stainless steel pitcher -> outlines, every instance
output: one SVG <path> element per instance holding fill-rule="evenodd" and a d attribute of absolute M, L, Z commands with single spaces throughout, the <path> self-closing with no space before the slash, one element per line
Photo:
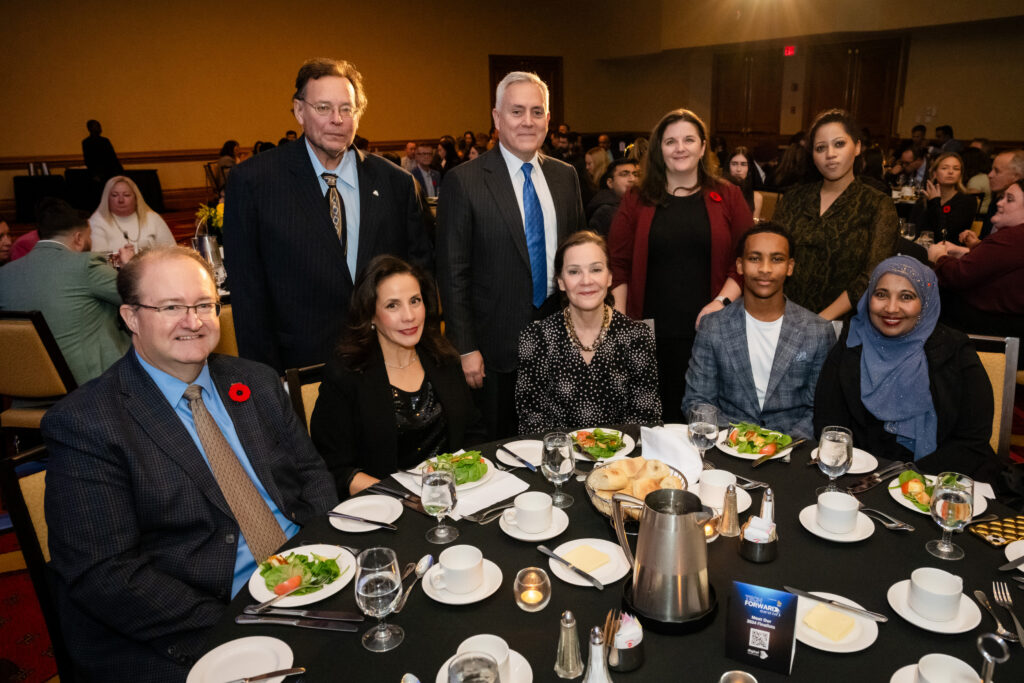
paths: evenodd
<path fill-rule="evenodd" d="M 193 248 L 216 269 L 223 266 L 220 250 L 216 237 L 206 234 L 198 234 L 192 238 Z"/>
<path fill-rule="evenodd" d="M 660 489 L 648 494 L 644 501 L 625 494 L 615 493 L 612 498 L 612 518 L 618 540 L 633 569 L 632 603 L 641 614 L 662 622 L 678 622 L 697 617 L 707 612 L 711 606 L 707 565 L 707 554 L 704 524 L 713 517 L 712 509 L 702 506 L 698 496 L 690 492 L 676 489 Z M 641 509 L 635 558 L 628 542 L 624 527 L 623 506 Z"/>

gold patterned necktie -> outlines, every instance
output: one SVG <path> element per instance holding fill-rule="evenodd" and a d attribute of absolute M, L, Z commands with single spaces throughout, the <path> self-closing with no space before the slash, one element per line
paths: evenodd
<path fill-rule="evenodd" d="M 347 259 L 347 231 L 345 209 L 343 200 L 337 187 L 337 175 L 332 173 L 323 173 L 322 175 L 328 186 L 328 190 L 327 194 L 329 205 L 331 221 L 340 240 L 344 253 Z"/>
<path fill-rule="evenodd" d="M 196 430 L 216 480 L 257 563 L 261 562 L 274 553 L 287 539 L 280 525 L 237 458 L 216 422 L 209 413 L 202 399 L 200 386 L 192 384 L 183 392 L 190 405 Z"/>

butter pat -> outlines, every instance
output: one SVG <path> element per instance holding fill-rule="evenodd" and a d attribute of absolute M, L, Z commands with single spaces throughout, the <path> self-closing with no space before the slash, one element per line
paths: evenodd
<path fill-rule="evenodd" d="M 587 545 L 580 545 L 562 556 L 564 559 L 583 571 L 590 573 L 611 561 L 609 556 Z"/>
<path fill-rule="evenodd" d="M 839 642 L 848 636 L 852 631 L 855 625 L 853 617 L 831 608 L 824 604 L 819 603 L 804 616 L 803 622 L 810 628 L 834 642 Z"/>

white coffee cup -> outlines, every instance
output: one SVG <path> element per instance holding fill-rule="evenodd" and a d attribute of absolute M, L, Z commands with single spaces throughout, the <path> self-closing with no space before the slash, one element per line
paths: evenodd
<path fill-rule="evenodd" d="M 929 567 L 917 568 L 912 574 L 908 598 L 909 606 L 922 617 L 931 621 L 942 622 L 954 620 L 959 611 L 964 583 L 960 577 L 940 569 Z"/>
<path fill-rule="evenodd" d="M 722 509 L 724 505 L 724 498 L 728 486 L 736 484 L 737 479 L 735 474 L 724 470 L 715 469 L 702 472 L 700 476 L 700 498 L 703 504 L 709 507 Z"/>
<path fill-rule="evenodd" d="M 483 652 L 493 657 L 498 664 L 500 681 L 511 681 L 510 649 L 506 641 L 497 635 L 487 634 L 480 634 L 466 639 L 458 646 L 457 653 L 474 652 Z"/>
<path fill-rule="evenodd" d="M 818 525 L 823 529 L 834 534 L 847 534 L 855 530 L 859 506 L 859 502 L 855 497 L 846 493 L 835 491 L 837 492 L 825 492 L 818 496 L 816 512 Z"/>
<path fill-rule="evenodd" d="M 978 683 L 980 677 L 976 671 L 969 665 L 961 660 L 948 655 L 935 653 L 926 655 L 920 659 L 915 670 L 915 683 Z"/>
<path fill-rule="evenodd" d="M 504 522 L 508 525 L 517 527 L 525 533 L 540 533 L 550 528 L 552 517 L 552 499 L 549 494 L 538 491 L 528 491 L 517 496 L 514 500 L 514 507 L 503 511 Z"/>
<path fill-rule="evenodd" d="M 466 545 L 457 545 L 448 548 L 440 553 L 438 567 L 430 577 L 431 584 L 436 588 L 446 590 L 451 593 L 460 594 L 470 593 L 483 583 L 483 560 L 482 551 L 474 546 Z"/>

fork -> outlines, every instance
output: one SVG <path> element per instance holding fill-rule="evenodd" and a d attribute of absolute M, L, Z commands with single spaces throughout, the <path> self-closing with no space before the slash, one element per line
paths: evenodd
<path fill-rule="evenodd" d="M 737 480 L 737 486 L 745 490 L 754 490 L 760 488 L 770 488 L 769 484 L 765 482 L 748 478 L 742 475 L 736 474 Z"/>
<path fill-rule="evenodd" d="M 514 501 L 507 502 L 469 515 L 463 515 L 463 518 L 479 524 L 488 524 L 502 514 L 503 510 L 514 506 Z"/>
<path fill-rule="evenodd" d="M 1024 643 L 1024 629 L 1012 609 L 1013 605 L 1012 598 L 1005 581 L 994 581 L 992 585 L 994 598 L 997 604 L 1007 610 L 1013 620 L 1019 642 Z"/>
<path fill-rule="evenodd" d="M 282 594 L 276 596 L 254 607 L 253 613 L 258 613 L 263 611 L 282 599 L 301 589 L 312 587 L 320 588 L 324 584 L 328 582 L 329 577 L 325 576 L 314 576 L 310 581 L 301 583 L 294 588 Z"/>
<path fill-rule="evenodd" d="M 890 530 L 905 531 L 911 532 L 915 530 L 913 526 L 877 509 L 866 507 L 858 501 L 860 511 L 874 516 L 874 519 Z"/>

